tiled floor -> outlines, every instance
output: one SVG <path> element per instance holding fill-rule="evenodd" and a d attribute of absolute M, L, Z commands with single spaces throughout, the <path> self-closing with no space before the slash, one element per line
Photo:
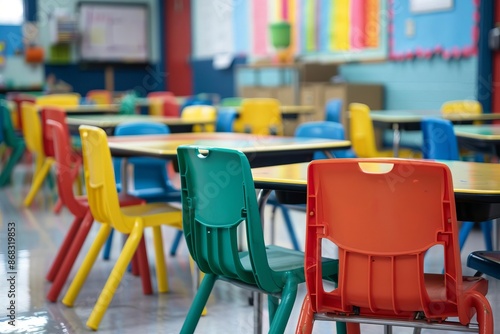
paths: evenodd
<path fill-rule="evenodd" d="M 110 262 L 99 258 L 73 308 L 67 308 L 61 303 L 46 302 L 45 297 L 50 285 L 45 279 L 45 275 L 73 217 L 66 209 L 59 215 L 54 215 L 51 210 L 56 196 L 45 186 L 44 193 L 38 194 L 32 208 L 26 209 L 21 207 L 22 200 L 28 189 L 27 184 L 31 177 L 26 164 L 16 168 L 12 186 L 0 190 L 0 311 L 0 333 L 79 333 L 92 332 L 84 325 L 119 252 L 119 238 L 115 239 Z M 193 296 L 187 249 L 183 243 L 176 256 L 167 258 L 170 292 L 163 294 L 143 295 L 139 278 L 127 272 L 99 328 L 99 333 L 179 333 L 185 316 Z M 218 282 L 208 304 L 208 314 L 199 321 L 196 333 L 252 333 L 253 319 L 252 307 L 248 303 L 248 292 L 224 282 Z M 9 222 L 14 222 L 16 227 L 17 263 L 18 269 L 16 279 L 16 327 L 10 326 L 5 316 L 9 301 L 6 280 L 8 268 L 7 259 L 6 230 Z M 500 333 L 500 283 L 491 279 L 489 297 L 498 324 L 495 333 Z M 473 231 L 464 250 L 463 261 L 470 251 L 483 247 L 480 231 Z M 301 286 L 286 333 L 293 333 L 304 293 Z M 334 323 L 316 322 L 315 333 L 335 333 Z M 427 266 L 440 272 L 442 264 L 433 253 L 427 257 Z M 293 212 L 295 228 L 303 236 L 303 213 Z M 277 228 L 278 244 L 289 245 L 286 235 L 280 228 L 283 224 L 278 221 Z M 175 232 L 164 228 L 165 250 L 169 248 Z M 362 326 L 363 333 L 383 333 L 381 326 Z M 147 234 L 149 255 L 153 255 L 151 235 Z M 394 333 L 411 333 L 411 329 L 394 328 Z M 96 232 L 97 222 L 87 240 L 91 240 Z M 267 332 L 266 313 L 264 313 L 264 332 Z M 464 273 L 471 274 L 471 270 L 464 267 Z M 422 333 L 434 333 L 428 329 Z M 88 241 L 83 248 L 89 248 Z M 153 284 L 156 289 L 153 273 Z"/>

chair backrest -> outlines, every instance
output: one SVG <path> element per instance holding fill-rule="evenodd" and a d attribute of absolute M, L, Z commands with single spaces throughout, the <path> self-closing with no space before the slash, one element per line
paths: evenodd
<path fill-rule="evenodd" d="M 86 97 L 87 100 L 91 101 L 96 104 L 111 104 L 113 100 L 112 94 L 110 91 L 104 90 L 91 90 L 87 92 Z"/>
<path fill-rule="evenodd" d="M 457 225 L 453 187 L 451 173 L 446 165 L 425 160 L 395 159 L 331 159 L 311 162 L 308 169 L 306 253 L 306 278 L 308 293 L 315 311 L 322 312 L 326 310 L 353 313 L 358 311 L 362 314 L 380 314 L 407 317 L 422 309 L 429 318 L 447 317 L 453 306 L 461 303 L 462 275 L 457 236 Z M 426 291 L 423 264 L 425 252 L 436 244 L 444 247 L 445 272 L 442 285 L 448 287 L 448 295 L 438 297 L 437 304 L 432 305 L 429 296 L 434 292 Z M 323 237 L 339 246 L 339 274 L 338 289 L 326 292 L 322 286 L 321 259 Z"/>
<path fill-rule="evenodd" d="M 175 98 L 175 94 L 169 91 L 155 91 L 147 94 L 147 98 Z"/>
<path fill-rule="evenodd" d="M 201 98 L 197 96 L 192 96 L 187 98 L 186 98 L 180 107 L 180 113 L 182 114 L 184 109 L 187 107 L 191 106 L 202 105 L 213 105 L 213 101 L 211 99 L 207 98 Z"/>
<path fill-rule="evenodd" d="M 175 117 L 179 117 L 179 106 L 174 96 L 166 94 L 163 96 L 159 94 L 156 94 L 152 96 L 147 95 L 150 101 L 149 108 L 149 115 L 160 116 Z M 172 93 L 168 92 L 153 92 L 156 93 Z"/>
<path fill-rule="evenodd" d="M 37 98 L 36 97 L 36 96 L 25 94 L 18 93 L 13 95 L 12 100 L 15 103 L 16 107 L 15 111 L 17 116 L 17 124 L 13 124 L 16 129 L 22 130 L 22 122 L 21 107 L 21 103 L 24 102 L 28 102 L 35 103 Z"/>
<path fill-rule="evenodd" d="M 130 233 L 132 226 L 127 225 L 121 212 L 117 193 L 110 151 L 108 145 L 106 133 L 102 129 L 95 127 L 82 125 L 79 129 L 82 143 L 82 149 L 84 172 L 88 202 L 93 216 L 97 221 L 111 223 L 113 227 L 123 233 Z"/>
<path fill-rule="evenodd" d="M 37 105 L 29 102 L 24 102 L 21 104 L 21 108 L 23 127 L 23 134 L 25 141 L 27 147 L 29 151 L 35 154 L 40 157 L 45 156 L 45 151 L 43 146 L 41 121 Z"/>
<path fill-rule="evenodd" d="M 201 271 L 240 280 L 250 284 L 257 284 L 268 291 L 277 291 L 277 283 L 273 281 L 273 272 L 269 267 L 265 249 L 263 234 L 252 175 L 247 157 L 239 151 L 219 148 L 199 148 L 191 146 L 182 146 L 177 149 L 182 188 L 183 229 L 189 251 Z M 237 230 L 241 223 L 246 232 L 251 270 L 246 270 L 242 264 L 238 250 L 243 243 L 239 239 Z"/>
<path fill-rule="evenodd" d="M 19 145 L 22 141 L 24 146 L 24 141 L 21 136 L 16 135 L 16 132 L 12 123 L 12 119 L 9 110 L 5 101 L 0 101 L 0 116 L 2 119 L 3 139 L 7 146 L 11 147 L 15 147 Z"/>
<path fill-rule="evenodd" d="M 126 95 L 122 97 L 121 102 L 120 100 L 119 114 L 131 115 L 136 114 L 136 103 L 137 97 L 133 94 L 126 94 Z"/>
<path fill-rule="evenodd" d="M 241 104 L 243 100 L 243 98 L 239 97 L 229 97 L 227 98 L 223 98 L 221 101 L 220 105 L 224 107 L 236 107 L 241 106 Z"/>
<path fill-rule="evenodd" d="M 441 107 L 441 112 L 444 114 L 463 113 L 480 114 L 483 112 L 481 103 L 475 100 L 454 100 L 452 101 L 448 101 L 444 103 Z"/>
<path fill-rule="evenodd" d="M 217 112 L 216 131 L 217 132 L 233 132 L 233 126 L 234 122 L 237 117 L 237 111 L 232 108 L 226 107 L 224 108 L 219 108 Z"/>
<path fill-rule="evenodd" d="M 309 122 L 303 123 L 298 126 L 295 131 L 295 137 L 306 137 L 317 138 L 336 139 L 341 140 L 345 139 L 343 125 L 340 123 L 328 121 L 319 121 L 315 122 Z M 322 151 L 318 151 L 314 153 L 314 159 L 324 159 L 329 158 Z M 336 151 L 332 154 L 336 157 L 340 157 L 344 158 L 346 156 L 342 156 L 341 151 Z"/>
<path fill-rule="evenodd" d="M 55 107 L 46 107 L 41 110 L 44 144 L 48 145 L 51 144 L 54 146 L 50 149 L 53 151 L 56 164 L 56 175 L 59 197 L 66 207 L 75 214 L 77 210 L 79 211 L 84 209 L 81 203 L 75 197 L 73 190 L 73 185 L 74 179 L 73 174 L 73 170 L 80 161 L 75 161 L 72 153 L 69 132 L 66 122 L 66 116 L 65 111 Z"/>
<path fill-rule="evenodd" d="M 215 107 L 208 105 L 193 105 L 184 108 L 180 117 L 187 120 L 201 120 L 215 123 L 217 118 L 217 111 Z M 193 125 L 193 132 L 214 132 L 216 127 L 212 124 L 208 124 L 204 126 L 198 125 Z"/>
<path fill-rule="evenodd" d="M 235 132 L 252 133 L 262 135 L 283 135 L 283 124 L 279 101 L 277 99 L 267 98 L 252 98 L 250 99 L 244 99 L 241 105 L 240 114 L 234 125 Z"/>
<path fill-rule="evenodd" d="M 428 159 L 456 160 L 460 159 L 457 139 L 455 135 L 452 122 L 448 120 L 436 118 L 424 118 L 421 123 L 423 139 L 423 158 Z"/>
<path fill-rule="evenodd" d="M 150 188 L 161 189 L 167 191 L 178 191 L 173 186 L 169 178 L 166 165 L 168 161 L 161 159 L 149 158 L 143 157 L 129 158 L 129 163 L 134 164 L 134 189 L 146 189 Z M 116 128 L 114 133 L 116 136 L 139 135 L 170 134 L 169 126 L 164 124 L 155 122 L 132 122 L 119 124 Z M 121 186 L 121 158 L 113 158 L 114 171 L 116 184 Z"/>
<path fill-rule="evenodd" d="M 353 148 L 357 156 L 362 157 L 375 157 L 377 150 L 373 125 L 372 121 L 369 114 L 370 110 L 367 105 L 359 103 L 352 103 L 349 105 L 350 115 L 350 140 Z"/>
<path fill-rule="evenodd" d="M 41 96 L 36 98 L 36 105 L 40 107 L 45 106 L 74 106 L 79 105 L 81 96 L 76 93 L 67 93 L 65 94 L 53 94 Z"/>
<path fill-rule="evenodd" d="M 328 100 L 325 106 L 325 120 L 328 121 L 342 123 L 342 99 L 331 99 L 329 100 Z"/>

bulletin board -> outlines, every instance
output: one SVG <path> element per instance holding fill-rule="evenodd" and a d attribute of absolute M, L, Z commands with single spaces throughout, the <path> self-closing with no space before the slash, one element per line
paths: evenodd
<path fill-rule="evenodd" d="M 472 56 L 477 53 L 479 10 L 478 5 L 479 1 L 473 0 L 442 0 L 430 2 L 426 0 L 393 0 L 390 5 L 393 16 L 390 41 L 390 57 L 395 60 L 401 60 L 415 57 L 428 58 L 435 54 L 440 54 L 444 59 Z M 416 10 L 416 5 L 426 5 L 426 3 L 433 5 L 424 10 Z M 442 2 L 443 6 L 436 6 Z"/>
<path fill-rule="evenodd" d="M 80 34 L 79 53 L 81 62 L 116 63 L 136 63 L 143 64 L 150 62 L 149 29 L 149 24 L 150 16 L 149 7 L 145 4 L 138 4 L 82 2 L 79 5 L 79 28 Z"/>

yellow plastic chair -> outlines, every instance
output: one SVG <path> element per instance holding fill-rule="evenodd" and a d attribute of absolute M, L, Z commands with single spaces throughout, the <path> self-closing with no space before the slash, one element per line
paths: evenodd
<path fill-rule="evenodd" d="M 352 103 L 349 105 L 350 115 L 350 140 L 353 148 L 357 156 L 361 158 L 386 157 L 393 157 L 394 153 L 392 149 L 386 150 L 379 150 L 376 145 L 373 124 L 369 114 L 371 109 L 365 104 L 357 103 Z M 407 158 L 419 156 L 417 153 L 407 149 L 403 149 L 399 148 L 399 157 Z"/>
<path fill-rule="evenodd" d="M 110 303 L 128 265 L 137 248 L 146 227 L 152 227 L 156 262 L 156 272 L 159 292 L 166 292 L 168 289 L 167 274 L 162 243 L 161 226 L 166 225 L 182 230 L 182 215 L 180 210 L 166 203 L 153 203 L 120 208 L 117 194 L 112 162 L 105 132 L 99 128 L 88 126 L 80 126 L 80 133 L 82 144 L 85 181 L 90 209 L 96 221 L 109 223 L 103 223 L 72 283 L 63 300 L 63 304 L 72 307 L 81 288 L 112 228 L 129 235 L 118 259 L 102 291 L 87 322 L 87 326 L 94 330 L 97 329 Z"/>
<path fill-rule="evenodd" d="M 252 98 L 242 100 L 239 117 L 235 121 L 233 128 L 234 132 L 249 133 L 263 135 L 283 135 L 283 124 L 279 101 L 271 98 Z"/>
<path fill-rule="evenodd" d="M 213 124 L 199 125 L 193 125 L 193 132 L 215 132 L 215 124 L 217 116 L 217 111 L 215 107 L 206 105 L 194 105 L 192 106 L 188 106 L 183 109 L 181 115 L 181 119 L 192 120 L 201 120 L 209 122 L 213 122 Z"/>
<path fill-rule="evenodd" d="M 67 93 L 65 94 L 54 94 L 37 97 L 36 101 L 36 105 L 41 107 L 42 106 L 74 106 L 79 105 L 81 97 L 78 93 Z"/>
<path fill-rule="evenodd" d="M 475 115 L 483 113 L 482 104 L 475 100 L 452 100 L 446 102 L 442 104 L 441 108 L 441 112 L 443 115 L 462 114 L 473 114 Z M 460 151 L 460 155 L 466 159 L 469 159 L 468 156 L 474 155 L 469 151 L 462 149 Z M 479 159 L 478 162 L 483 162 L 489 158 L 482 157 L 479 153 L 476 156 L 471 158 L 472 159 Z M 481 121 L 474 121 L 473 124 L 478 125 L 482 123 Z"/>
<path fill-rule="evenodd" d="M 91 90 L 87 92 L 86 97 L 87 100 L 92 102 L 96 104 L 111 104 L 112 102 L 112 94 L 110 91 L 104 90 Z"/>
<path fill-rule="evenodd" d="M 471 114 L 482 114 L 483 110 L 482 111 L 482 106 L 478 101 L 474 100 L 454 100 L 452 101 L 448 101 L 444 103 L 441 107 L 441 112 L 444 114 L 464 114 L 462 113 Z"/>
<path fill-rule="evenodd" d="M 34 104 L 29 102 L 21 102 L 21 112 L 23 128 L 23 136 L 24 136 L 27 148 L 35 157 L 35 168 L 33 176 L 31 188 L 25 198 L 23 203 L 26 207 L 30 206 L 36 194 L 40 189 L 50 170 L 55 161 L 53 157 L 47 157 L 43 147 L 41 122 L 38 111 L 38 107 Z"/>

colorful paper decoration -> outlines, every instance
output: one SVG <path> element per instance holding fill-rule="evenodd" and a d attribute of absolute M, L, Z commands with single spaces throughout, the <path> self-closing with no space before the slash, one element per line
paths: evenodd
<path fill-rule="evenodd" d="M 332 19 L 334 25 L 333 30 L 333 34 L 332 49 L 336 51 L 345 51 L 350 49 L 350 0 L 334 0 L 334 9 Z"/>

